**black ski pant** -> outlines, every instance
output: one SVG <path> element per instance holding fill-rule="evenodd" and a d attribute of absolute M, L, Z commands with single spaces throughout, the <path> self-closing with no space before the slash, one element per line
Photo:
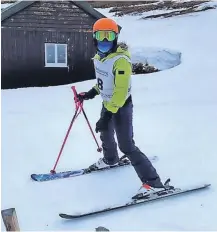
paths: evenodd
<path fill-rule="evenodd" d="M 158 174 L 156 170 L 150 161 L 145 154 L 140 151 L 140 150 L 135 144 L 133 137 L 133 125 L 132 121 L 133 113 L 133 105 L 132 100 L 126 103 L 123 107 L 119 109 L 117 113 L 113 115 L 113 117 L 109 124 L 108 130 L 104 132 L 101 132 L 100 138 L 101 138 L 104 157 L 107 163 L 111 165 L 119 161 L 119 158 L 117 148 L 117 144 L 114 137 L 114 132 L 116 132 L 117 139 L 119 148 L 122 153 L 126 155 L 131 162 L 138 176 L 143 183 L 150 183 L 156 180 L 159 184 L 160 179 Z M 101 113 L 102 114 L 105 109 L 103 106 Z"/>

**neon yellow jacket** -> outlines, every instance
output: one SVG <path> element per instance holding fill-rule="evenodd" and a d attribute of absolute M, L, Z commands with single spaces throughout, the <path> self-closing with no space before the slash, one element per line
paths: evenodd
<path fill-rule="evenodd" d="M 116 113 L 120 107 L 124 105 L 128 91 L 131 76 L 132 72 L 132 66 L 127 59 L 126 59 L 122 57 L 117 60 L 116 61 L 113 66 L 113 72 L 115 76 L 114 88 L 113 95 L 110 101 L 107 102 L 103 101 L 103 104 L 105 108 L 113 113 Z M 125 44 L 120 44 L 117 49 L 116 52 L 110 54 L 101 60 L 103 63 L 103 61 L 114 57 L 118 55 L 125 55 L 129 58 L 131 58 L 129 53 L 128 48 Z M 100 60 L 100 57 L 97 53 L 94 57 L 94 59 L 96 59 Z M 100 92 L 97 84 L 94 87 L 97 91 L 99 95 Z"/>

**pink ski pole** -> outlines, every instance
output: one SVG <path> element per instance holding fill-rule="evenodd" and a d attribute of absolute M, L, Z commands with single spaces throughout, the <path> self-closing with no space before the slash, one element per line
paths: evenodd
<path fill-rule="evenodd" d="M 93 131 L 89 121 L 83 107 L 83 104 L 82 103 L 80 104 L 81 110 L 85 118 L 89 128 L 94 139 L 98 148 L 97 149 L 98 152 L 101 152 L 102 150 L 102 149 L 99 145 L 97 141 L 96 137 Z M 75 101 L 78 101 L 77 96 L 77 92 L 75 88 L 75 86 L 73 86 L 71 87 L 73 92 L 75 96 Z"/>
<path fill-rule="evenodd" d="M 53 168 L 50 172 L 51 173 L 55 174 L 56 172 L 55 170 L 58 163 L 64 147 L 68 137 L 73 124 L 78 115 L 80 114 L 82 105 L 80 102 L 76 101 L 77 100 L 77 96 L 74 97 L 76 97 L 75 101 L 76 109 L 75 113 L 72 119 L 68 129 L 62 145 L 59 153 L 57 159 Z M 80 108 L 80 112 L 79 110 Z"/>

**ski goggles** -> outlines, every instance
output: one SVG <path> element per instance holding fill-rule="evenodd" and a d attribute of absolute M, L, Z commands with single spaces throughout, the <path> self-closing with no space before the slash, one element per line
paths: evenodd
<path fill-rule="evenodd" d="M 110 42 L 115 40 L 116 38 L 116 33 L 112 31 L 96 31 L 94 34 L 94 38 L 99 41 L 103 41 L 105 39 Z"/>

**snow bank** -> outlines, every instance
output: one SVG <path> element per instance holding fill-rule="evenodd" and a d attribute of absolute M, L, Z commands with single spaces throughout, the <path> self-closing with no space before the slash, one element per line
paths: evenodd
<path fill-rule="evenodd" d="M 211 2 L 207 2 L 200 4 L 197 8 L 197 10 L 202 10 L 207 7 L 212 7 L 216 8 L 217 6 L 217 2 L 215 1 L 209 1 Z"/>
<path fill-rule="evenodd" d="M 159 70 L 164 70 L 175 67 L 181 63 L 181 52 L 176 51 L 167 49 L 154 48 L 150 48 L 132 47 L 130 50 L 132 58 L 132 62 L 135 63 L 147 63 L 152 66 L 153 66 Z"/>

